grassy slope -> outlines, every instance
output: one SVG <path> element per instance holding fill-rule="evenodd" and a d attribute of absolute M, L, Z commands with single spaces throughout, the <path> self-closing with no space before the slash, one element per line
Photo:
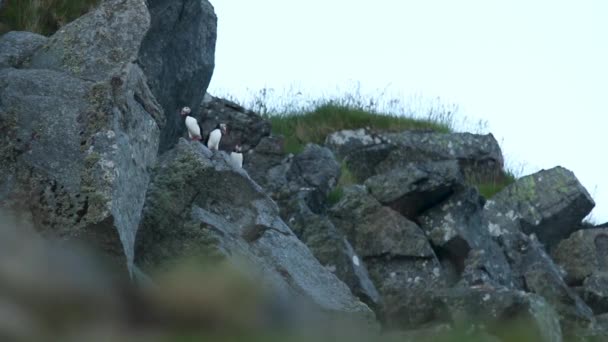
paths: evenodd
<path fill-rule="evenodd" d="M 329 100 L 318 103 L 308 110 L 289 113 L 277 113 L 265 115 L 272 123 L 273 134 L 282 134 L 285 138 L 285 151 L 291 153 L 298 153 L 303 149 L 306 143 L 313 143 L 322 144 L 329 133 L 344 129 L 354 129 L 368 127 L 375 129 L 389 131 L 418 130 L 429 130 L 446 133 L 454 132 L 451 121 L 443 119 L 452 117 L 434 115 L 424 119 L 386 114 L 347 102 Z M 504 175 L 491 182 L 479 182 L 473 179 L 468 182 L 477 187 L 482 195 L 487 199 L 515 180 L 515 176 L 506 170 Z M 342 176 L 337 187 L 330 195 L 329 202 L 336 202 L 340 199 L 343 187 L 356 182 L 342 163 Z"/>

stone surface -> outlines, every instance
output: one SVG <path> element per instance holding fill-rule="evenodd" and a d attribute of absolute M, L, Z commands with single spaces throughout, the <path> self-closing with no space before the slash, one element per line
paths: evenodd
<path fill-rule="evenodd" d="M 579 285 L 589 276 L 594 273 L 603 272 L 608 272 L 608 228 L 596 228 L 579 230 L 571 234 L 570 237 L 560 242 L 552 252 L 552 256 L 557 264 L 563 267 L 566 272 L 565 278 L 566 282 L 572 285 Z"/>
<path fill-rule="evenodd" d="M 385 173 L 374 176 L 366 180 L 365 184 L 369 190 L 370 194 L 382 203 L 389 206 L 408 218 L 413 219 L 424 211 L 438 204 L 462 187 L 464 180 L 456 161 L 439 161 L 426 163 L 408 164 L 402 168 L 393 169 Z"/>
<path fill-rule="evenodd" d="M 2 155 L 11 162 L 2 165 L 2 182 L 0 186 L 0 199 L 7 206 L 25 207 L 31 211 L 38 230 L 50 235 L 87 241 L 115 257 L 117 261 L 130 267 L 132 262 L 134 238 L 142 209 L 149 176 L 148 171 L 156 162 L 160 128 L 164 125 L 162 111 L 147 85 L 147 79 L 137 64 L 139 43 L 149 29 L 150 21 L 145 1 L 110 0 L 91 12 L 65 26 L 45 42 L 22 67 L 31 69 L 3 69 L 0 84 L 0 115 L 2 119 Z"/>
<path fill-rule="evenodd" d="M 208 136 L 208 133 L 215 128 L 218 123 L 223 123 L 227 124 L 228 130 L 228 134 L 222 137 L 220 144 L 220 149 L 230 151 L 238 143 L 245 153 L 257 146 L 264 137 L 269 137 L 271 130 L 271 125 L 269 121 L 264 119 L 256 113 L 228 100 L 219 98 L 206 94 L 200 108 L 200 116 L 197 118 L 201 127 L 202 127 L 204 136 Z"/>
<path fill-rule="evenodd" d="M 167 123 L 161 134 L 160 152 L 165 151 L 175 144 L 186 128 L 178 113 L 183 106 L 190 106 L 196 115 L 212 76 L 215 64 L 215 49 L 217 30 L 217 19 L 212 5 L 206 0 L 146 0 L 152 24 L 140 46 L 138 60 L 147 77 L 152 92 L 164 110 Z"/>
<path fill-rule="evenodd" d="M 482 224 L 481 216 L 484 200 L 474 188 L 465 188 L 451 196 L 443 203 L 430 209 L 418 217 L 418 221 L 435 248 L 440 250 L 443 257 L 453 264 L 460 272 L 462 281 L 469 286 L 483 284 L 495 286 L 505 286 L 511 288 L 516 287 L 516 281 L 512 274 L 510 266 L 502 250 Z"/>
<path fill-rule="evenodd" d="M 328 312 L 355 316 L 365 320 L 373 320 L 373 315 L 369 308 L 354 297 L 346 285 L 318 262 L 310 251 L 279 217 L 279 209 L 247 175 L 245 171 L 232 169 L 228 163 L 228 156 L 222 152 L 213 154 L 199 143 L 189 143 L 182 139 L 175 149 L 166 153 L 162 158 L 148 192 L 144 214 L 137 238 L 137 263 L 147 269 L 154 267 L 162 267 L 176 258 L 201 255 L 211 256 L 217 255 L 234 260 L 241 258 L 251 261 L 263 274 L 269 286 L 279 293 L 292 298 L 303 296 Z"/>
<path fill-rule="evenodd" d="M 46 42 L 47 38 L 41 35 L 32 32 L 16 31 L 12 31 L 0 36 L 0 68 L 5 68 L 10 67 L 19 68 L 24 61 Z"/>
<path fill-rule="evenodd" d="M 581 286 L 576 288 L 577 292 L 581 297 L 593 311 L 595 315 L 605 314 L 608 313 L 608 274 L 603 272 L 590 275 L 586 278 Z"/>
<path fill-rule="evenodd" d="M 497 222 L 493 222 L 493 227 L 510 226 L 512 221 L 518 221 L 522 232 L 529 234 L 534 233 L 550 250 L 561 240 L 568 237 L 595 205 L 593 200 L 571 171 L 561 167 L 556 167 L 548 170 L 543 170 L 531 175 L 523 177 L 496 194 L 488 203 L 488 207 L 492 207 L 500 214 Z"/>
<path fill-rule="evenodd" d="M 267 191 L 277 190 L 279 187 L 287 182 L 286 177 L 287 166 L 283 163 L 286 158 L 283 148 L 284 142 L 282 137 L 271 136 L 262 138 L 257 146 L 244 155 L 244 161 L 243 168 L 245 168 L 252 179 L 253 179 Z"/>

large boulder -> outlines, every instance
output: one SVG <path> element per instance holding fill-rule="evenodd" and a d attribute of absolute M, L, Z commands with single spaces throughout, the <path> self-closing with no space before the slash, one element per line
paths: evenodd
<path fill-rule="evenodd" d="M 437 205 L 463 186 L 464 180 L 456 161 L 439 161 L 424 163 L 411 163 L 406 165 L 369 178 L 364 182 L 370 193 L 380 202 L 396 210 L 408 218 L 413 219 L 425 210 Z"/>
<path fill-rule="evenodd" d="M 344 189 L 343 196 L 329 211 L 331 220 L 347 237 L 366 265 L 373 281 L 382 297 L 382 305 L 377 309 L 385 326 L 392 328 L 412 328 L 424 323 L 436 320 L 442 311 L 434 304 L 432 292 L 446 285 L 441 266 L 422 230 L 415 224 L 388 207 L 383 206 L 369 194 L 364 186 L 354 185 Z"/>
<path fill-rule="evenodd" d="M 287 161 L 291 159 L 284 154 L 284 139 L 280 136 L 269 136 L 261 139 L 254 149 L 250 150 L 248 154 L 244 155 L 243 168 L 245 168 L 252 179 L 253 179 L 266 190 L 270 192 L 275 191 L 287 182 L 286 177 L 286 173 L 288 165 Z"/>
<path fill-rule="evenodd" d="M 552 256 L 557 263 L 564 268 L 566 272 L 565 279 L 571 285 L 579 285 L 589 276 L 594 273 L 603 272 L 608 272 L 608 228 L 598 228 L 596 229 L 589 229 L 579 230 L 570 235 L 570 237 L 562 241 L 556 246 L 552 252 Z"/>
<path fill-rule="evenodd" d="M 5 68 L 10 67 L 19 68 L 24 61 L 46 42 L 47 38 L 41 35 L 32 32 L 12 31 L 5 34 L 0 37 L 0 68 Z"/>
<path fill-rule="evenodd" d="M 465 188 L 451 196 L 444 202 L 428 210 L 418 217 L 418 221 L 435 248 L 441 250 L 446 259 L 454 265 L 456 269 L 460 271 L 462 283 L 470 286 L 482 284 L 496 286 L 516 287 L 516 282 L 512 274 L 510 266 L 501 248 L 482 224 L 481 213 L 485 201 L 474 188 Z"/>
<path fill-rule="evenodd" d="M 264 274 L 264 281 L 275 291 L 289 298 L 305 297 L 327 312 L 342 315 L 348 315 L 367 320 L 373 319 L 373 315 L 369 308 L 354 297 L 348 287 L 327 269 L 320 264 L 310 251 L 293 233 L 279 216 L 279 208 L 242 169 L 233 169 L 226 154 L 222 152 L 212 153 L 199 143 L 189 143 L 182 139 L 176 147 L 163 155 L 149 189 L 142 221 L 137 238 L 137 263 L 147 270 L 162 268 L 177 258 L 201 256 L 227 258 L 236 262 L 241 258 L 249 261 Z"/>
<path fill-rule="evenodd" d="M 138 60 L 148 79 L 148 83 L 154 95 L 164 110 L 166 117 L 167 124 L 161 133 L 160 152 L 165 151 L 175 144 L 186 128 L 182 120 L 178 114 L 181 107 L 188 106 L 196 111 L 203 98 L 211 79 L 215 64 L 215 48 L 217 32 L 217 19 L 212 5 L 206 0 L 146 0 L 151 18 L 151 25 L 141 43 Z"/>
<path fill-rule="evenodd" d="M 228 134 L 222 137 L 220 144 L 220 149 L 231 151 L 236 144 L 240 144 L 244 152 L 251 150 L 260 143 L 261 139 L 270 135 L 271 129 L 270 121 L 263 119 L 260 115 L 237 104 L 228 100 L 219 98 L 206 94 L 202 102 L 200 110 L 199 123 L 205 136 L 216 127 L 217 123 L 225 123 L 228 127 Z"/>
<path fill-rule="evenodd" d="M 603 272 L 593 274 L 586 278 L 581 286 L 576 288 L 576 290 L 584 301 L 591 307 L 595 315 L 605 314 L 608 313 L 608 274 Z"/>
<path fill-rule="evenodd" d="M 150 17 L 144 1 L 109 0 L 98 8 L 64 27 L 45 42 L 23 66 L 30 69 L 4 69 L 0 71 L 0 116 L 2 120 L 2 157 L 9 162 L 1 166 L 0 200 L 8 206 L 25 207 L 32 212 L 37 228 L 47 234 L 89 241 L 128 266 L 132 265 L 134 239 L 143 206 L 149 176 L 148 171 L 156 162 L 160 130 L 164 124 L 162 111 L 147 85 L 147 78 L 136 63 L 140 44 L 150 26 Z"/>
<path fill-rule="evenodd" d="M 346 130 L 333 133 L 326 138 L 326 145 L 332 149 L 340 158 L 345 160 L 348 167 L 360 182 L 374 175 L 405 167 L 407 164 L 421 162 L 454 160 L 458 162 L 459 167 L 466 178 L 478 181 L 489 180 L 495 180 L 503 176 L 503 158 L 499 145 L 492 135 L 479 135 L 467 133 L 440 133 L 424 131 L 407 131 L 396 133 L 376 133 L 366 129 Z"/>

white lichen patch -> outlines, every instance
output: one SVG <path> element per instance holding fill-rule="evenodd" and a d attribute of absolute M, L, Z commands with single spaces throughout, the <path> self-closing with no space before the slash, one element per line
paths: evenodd
<path fill-rule="evenodd" d="M 330 271 L 330 272 L 335 273 L 336 269 L 337 269 L 335 265 L 326 265 L 325 268 Z"/>
<path fill-rule="evenodd" d="M 485 303 L 487 301 L 491 298 L 490 294 L 485 294 L 482 299 Z"/>
<path fill-rule="evenodd" d="M 365 129 L 359 129 L 357 130 L 344 130 L 331 134 L 327 139 L 329 144 L 338 145 L 342 145 L 346 144 L 350 139 L 358 141 L 364 145 L 369 145 L 375 143 L 375 139 L 366 133 Z"/>
<path fill-rule="evenodd" d="M 440 275 L 440 269 L 438 267 L 434 267 L 436 268 L 433 268 L 433 274 L 435 277 L 439 277 Z"/>
<path fill-rule="evenodd" d="M 353 264 L 358 267 L 360 266 L 360 262 L 358 257 L 355 255 L 353 255 L 352 260 Z"/>
<path fill-rule="evenodd" d="M 491 235 L 495 237 L 496 237 L 500 236 L 504 234 L 504 232 L 499 225 L 492 222 L 489 222 L 488 226 L 488 230 Z"/>

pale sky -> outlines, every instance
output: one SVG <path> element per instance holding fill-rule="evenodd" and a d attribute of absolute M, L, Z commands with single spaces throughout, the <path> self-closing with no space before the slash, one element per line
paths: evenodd
<path fill-rule="evenodd" d="M 508 165 L 517 167 L 524 164 L 524 174 L 560 165 L 573 171 L 597 202 L 592 216 L 597 223 L 608 221 L 608 164 L 604 150 L 608 145 L 608 86 L 608 1 L 602 0 L 502 0 L 373 0 L 211 0 L 218 16 L 218 36 L 216 52 L 216 67 L 209 91 L 213 93 L 231 93 L 238 97 L 265 87 L 277 89 L 296 87 L 310 93 L 327 93 L 352 86 L 353 82 L 359 82 L 364 89 L 383 89 L 389 86 L 391 92 L 402 94 L 421 94 L 426 97 L 440 97 L 459 106 L 459 113 L 473 120 L 482 119 L 501 144 Z"/>

